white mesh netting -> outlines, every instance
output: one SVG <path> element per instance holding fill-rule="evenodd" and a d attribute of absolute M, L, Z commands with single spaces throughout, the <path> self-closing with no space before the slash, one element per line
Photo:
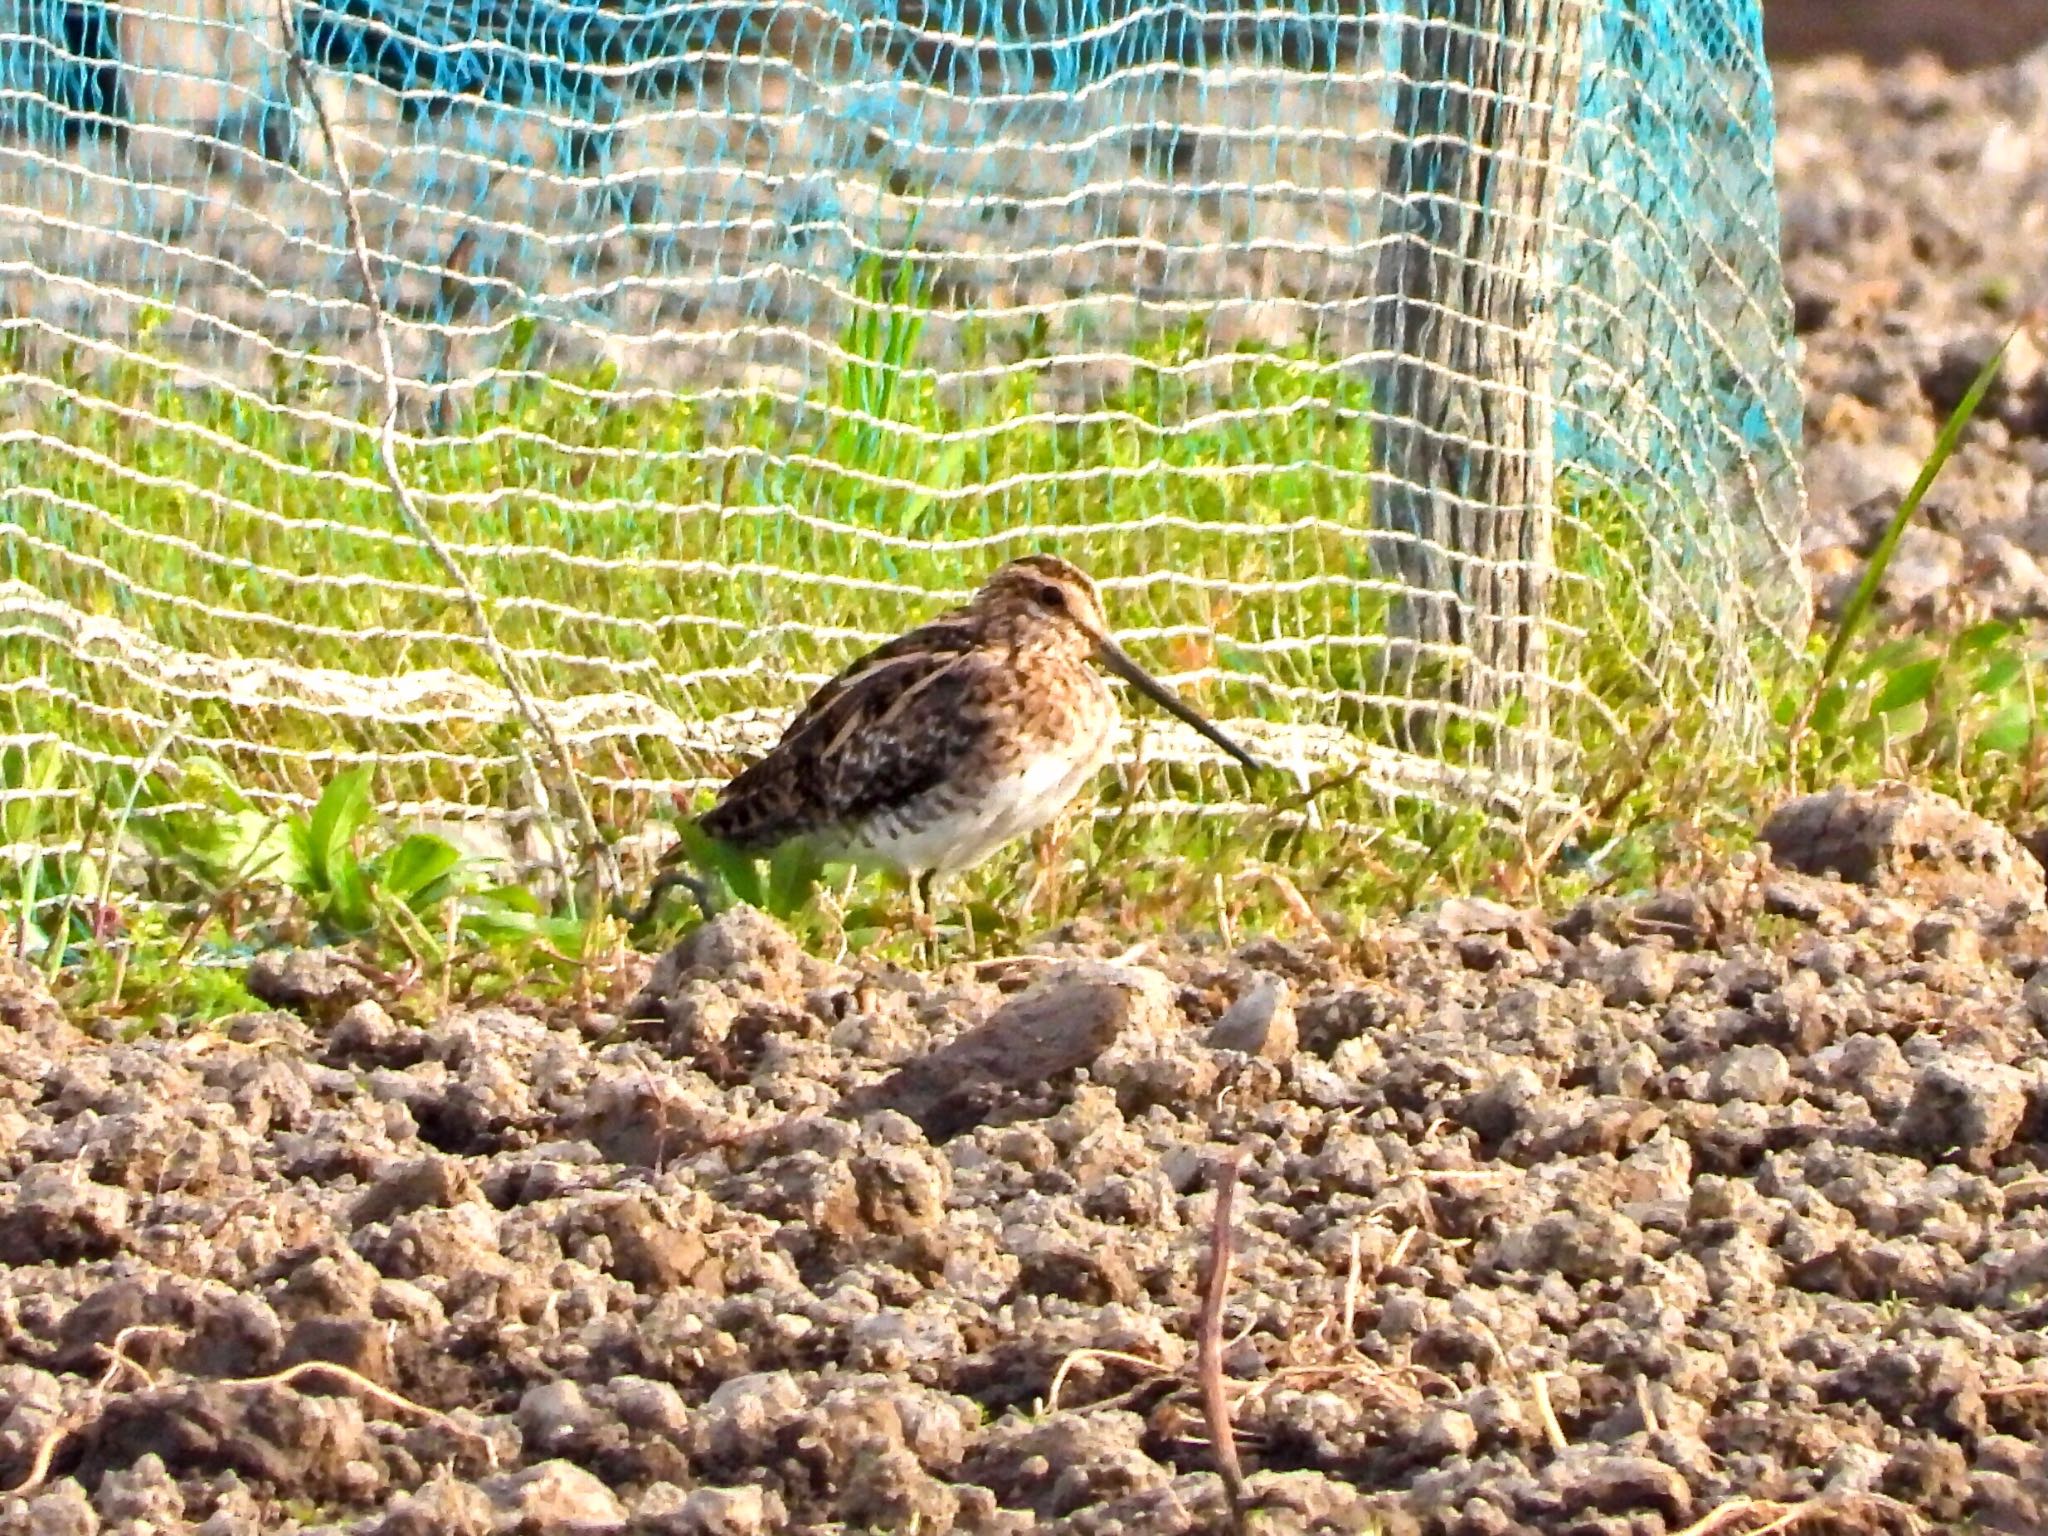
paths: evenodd
<path fill-rule="evenodd" d="M 379 796 L 401 814 L 506 831 L 518 855 L 561 792 L 492 644 L 560 739 L 601 822 L 626 828 L 720 781 L 825 676 L 1029 548 L 1057 549 L 1094 573 L 1132 650 L 1256 749 L 1304 779 L 1353 769 L 1393 807 L 1480 802 L 1502 816 L 1569 799 L 1587 741 L 1661 698 L 1714 698 L 1735 744 L 1757 728 L 1759 651 L 1796 640 L 1805 605 L 1795 552 L 1797 407 L 1777 265 L 1768 85 L 1754 0 L 903 0 L 903 4 L 505 0 L 0 0 L 0 804 L 36 803 L 5 842 L 75 840 L 83 810 L 146 760 L 217 757 L 260 805 L 302 804 L 343 764 L 375 763 Z M 1142 721 L 1114 794 L 1152 812 L 1231 813 L 1254 791 L 1190 732 Z M 396 461 L 420 520 L 398 505 L 377 453 L 385 389 L 377 326 L 352 254 L 344 186 L 352 187 L 396 369 Z"/>

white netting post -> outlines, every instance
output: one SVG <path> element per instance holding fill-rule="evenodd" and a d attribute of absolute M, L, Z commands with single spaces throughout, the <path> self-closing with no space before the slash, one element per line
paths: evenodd
<path fill-rule="evenodd" d="M 1392 141 L 1386 177 L 1374 342 L 1380 446 L 1373 512 L 1381 563 L 1404 586 L 1390 622 L 1414 652 L 1457 650 L 1455 697 L 1474 711 L 1496 711 L 1521 699 L 1521 719 L 1496 737 L 1491 767 L 1539 792 L 1549 779 L 1545 604 L 1554 505 L 1555 311 L 1548 301 L 1553 221 L 1578 95 L 1583 19 L 1580 0 L 1425 0 L 1421 13 L 1387 17 L 1400 30 Z"/>

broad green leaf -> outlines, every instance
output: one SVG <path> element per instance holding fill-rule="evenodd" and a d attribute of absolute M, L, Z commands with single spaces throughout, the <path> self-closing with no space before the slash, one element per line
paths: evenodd
<path fill-rule="evenodd" d="M 2026 750 L 2036 732 L 2035 712 L 2027 703 L 2016 701 L 2000 708 L 1977 734 L 1977 744 L 1984 750 L 2016 755 Z"/>
<path fill-rule="evenodd" d="M 1872 713 L 1887 714 L 1925 700 L 1931 693 L 1942 666 L 1941 658 L 1931 657 L 1907 665 L 1891 673 L 1872 704 Z"/>
<path fill-rule="evenodd" d="M 1977 681 L 1976 692 L 1980 695 L 1994 695 L 2001 692 L 2019 678 L 2025 670 L 2025 659 L 2020 655 L 2008 653 L 1991 660 Z"/>
<path fill-rule="evenodd" d="M 521 887 L 500 887 L 466 897 L 459 925 L 463 933 L 488 944 L 515 945 L 545 942 L 572 955 L 581 948 L 586 926 L 574 918 L 549 915 L 529 891 Z"/>
<path fill-rule="evenodd" d="M 1822 736 L 1831 735 L 1839 724 L 1847 703 L 1847 690 L 1838 680 L 1822 684 L 1811 717 L 1813 729 Z"/>
<path fill-rule="evenodd" d="M 385 890 L 417 912 L 425 912 L 445 898 L 452 890 L 452 876 L 462 863 L 461 851 L 446 839 L 432 834 L 416 832 L 406 837 L 379 862 L 378 877 Z"/>
<path fill-rule="evenodd" d="M 366 765 L 345 771 L 330 782 L 311 813 L 304 844 L 307 872 L 315 887 L 332 887 L 342 878 L 343 856 L 347 854 L 355 837 L 370 817 L 370 768 Z"/>
<path fill-rule="evenodd" d="M 807 906 L 823 872 L 823 862 L 799 841 L 778 849 L 769 861 L 766 896 L 768 904 L 766 910 L 779 918 L 786 918 Z"/>
<path fill-rule="evenodd" d="M 1981 622 L 1967 628 L 1957 635 L 1951 644 L 1951 650 L 1958 655 L 1972 655 L 1988 650 L 2014 634 L 2013 626 L 2005 621 L 1993 619 Z"/>
<path fill-rule="evenodd" d="M 217 822 L 221 863 L 228 874 L 239 872 L 250 878 L 262 876 L 284 880 L 290 844 L 284 828 L 275 818 L 256 810 L 246 810 Z"/>
<path fill-rule="evenodd" d="M 499 912 L 532 916 L 543 915 L 545 909 L 531 890 L 523 886 L 512 885 L 488 888 L 471 894 L 467 899 L 468 910 Z"/>
<path fill-rule="evenodd" d="M 1926 642 L 1916 634 L 1909 634 L 1879 644 L 1865 651 L 1854 665 L 1850 675 L 1860 678 L 1887 677 L 1912 663 L 1926 658 L 1930 654 Z"/>
<path fill-rule="evenodd" d="M 330 926 L 351 934 L 365 933 L 375 926 L 376 911 L 367 874 L 352 851 L 344 846 L 335 856 L 329 868 L 329 881 L 323 916 Z"/>
<path fill-rule="evenodd" d="M 735 900 L 765 911 L 769 906 L 760 869 L 757 862 L 704 832 L 691 821 L 678 824 L 677 833 L 682 855 L 699 870 L 717 876 Z"/>

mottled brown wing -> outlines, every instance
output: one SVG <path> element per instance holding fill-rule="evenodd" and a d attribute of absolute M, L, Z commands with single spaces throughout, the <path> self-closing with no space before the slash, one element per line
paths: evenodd
<path fill-rule="evenodd" d="M 975 703 L 987 693 L 996 660 L 976 647 L 971 629 L 948 618 L 926 626 L 865 655 L 815 694 L 768 755 L 733 778 L 698 823 L 705 832 L 744 851 L 764 851 L 789 839 L 854 826 L 879 811 L 914 799 L 947 777 L 979 739 L 981 714 Z"/>
<path fill-rule="evenodd" d="M 806 733 L 819 716 L 833 709 L 847 692 L 858 688 L 870 675 L 900 664 L 907 658 L 953 656 L 975 649 L 980 637 L 962 609 L 952 610 L 862 655 L 819 688 L 786 726 L 770 756 L 789 746 L 796 738 Z"/>

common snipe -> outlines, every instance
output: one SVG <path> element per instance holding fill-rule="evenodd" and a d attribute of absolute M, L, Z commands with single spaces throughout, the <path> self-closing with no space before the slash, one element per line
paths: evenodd
<path fill-rule="evenodd" d="M 919 921 L 924 922 L 933 880 L 976 866 L 998 848 L 1056 818 L 1106 761 L 1118 720 L 1115 695 L 1089 662 L 1098 662 L 1255 772 L 1261 766 L 1250 754 L 1143 671 L 1112 638 L 1094 584 L 1080 569 L 1055 556 L 1036 553 L 1001 566 L 968 602 L 863 656 L 822 687 L 791 722 L 772 751 L 730 780 L 698 823 L 703 831 L 745 854 L 760 854 L 802 838 L 823 857 L 882 867 L 908 876 Z"/>

